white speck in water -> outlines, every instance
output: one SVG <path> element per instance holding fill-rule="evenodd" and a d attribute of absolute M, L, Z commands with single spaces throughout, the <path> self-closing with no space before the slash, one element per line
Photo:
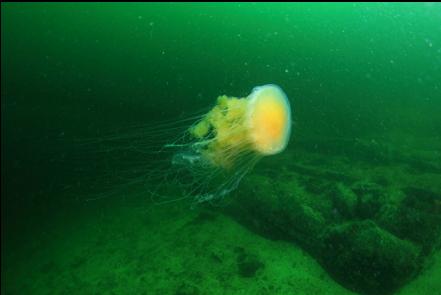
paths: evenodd
<path fill-rule="evenodd" d="M 433 44 L 431 40 L 427 38 L 425 38 L 425 41 L 428 46 L 431 47 L 433 46 Z"/>

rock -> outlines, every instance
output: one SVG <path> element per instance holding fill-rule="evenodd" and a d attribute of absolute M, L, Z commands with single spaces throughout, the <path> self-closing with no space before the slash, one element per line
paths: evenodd
<path fill-rule="evenodd" d="M 242 192 L 248 191 L 248 194 L 240 193 L 240 199 L 231 206 L 225 209 L 228 213 L 254 231 L 269 238 L 298 242 L 301 246 L 311 249 L 317 246 L 317 242 L 320 235 L 326 226 L 326 220 L 319 211 L 299 201 L 306 196 L 297 196 L 285 191 L 279 191 L 266 177 L 259 181 L 260 177 L 252 177 L 253 182 L 249 182 L 244 188 Z M 307 194 L 299 189 L 295 194 Z"/>
<path fill-rule="evenodd" d="M 354 191 L 358 198 L 355 215 L 360 219 L 372 219 L 378 212 L 385 201 L 386 197 L 384 190 L 381 186 L 375 183 L 370 182 L 366 181 L 360 181 L 353 184 L 350 188 Z"/>
<path fill-rule="evenodd" d="M 178 287 L 175 293 L 175 295 L 196 295 L 200 294 L 199 288 L 197 286 L 184 282 Z"/>
<path fill-rule="evenodd" d="M 249 278 L 255 276 L 258 270 L 264 267 L 264 264 L 258 259 L 256 255 L 253 255 L 248 253 L 242 248 L 238 248 L 236 252 L 238 253 L 237 260 L 238 272 L 241 277 Z"/>
<path fill-rule="evenodd" d="M 343 220 L 362 219 L 373 219 L 376 215 L 385 201 L 387 196 L 384 189 L 378 184 L 365 181 L 359 181 L 349 186 L 348 186 L 343 183 L 339 182 L 330 190 L 328 194 L 333 203 L 334 208 L 343 218 Z"/>
<path fill-rule="evenodd" d="M 424 259 L 429 253 L 426 249 L 432 249 L 440 245 L 441 221 L 437 209 L 423 201 L 436 199 L 435 204 L 439 201 L 432 195 L 420 191 L 410 190 L 405 194 L 397 188 L 387 189 L 378 184 L 362 180 L 349 185 L 344 182 L 339 182 L 335 185 L 329 182 L 329 192 L 317 195 L 307 190 L 299 178 L 286 178 L 282 184 L 267 177 L 256 175 L 249 177 L 239 190 L 236 199 L 223 210 L 250 229 L 268 238 L 294 242 L 319 261 L 333 278 L 347 288 L 362 294 L 391 294 L 419 273 Z M 239 274 L 245 277 L 254 276 L 259 266 L 258 262 L 243 257 L 238 260 Z"/>
<path fill-rule="evenodd" d="M 406 196 L 404 200 L 398 204 L 394 205 L 389 205 L 383 206 L 376 219 L 379 225 L 386 229 L 400 238 L 409 240 L 421 246 L 424 254 L 428 254 L 439 244 L 441 232 L 441 214 L 437 205 L 439 196 L 433 193 L 420 189 L 415 189 L 405 189 Z"/>
<path fill-rule="evenodd" d="M 329 195 L 333 202 L 334 207 L 337 212 L 347 219 L 354 217 L 357 204 L 358 200 L 358 196 L 348 187 L 342 183 L 337 183 L 334 188 L 334 189 L 330 191 Z"/>
<path fill-rule="evenodd" d="M 366 220 L 364 221 L 347 222 L 343 224 L 329 227 L 322 237 L 323 249 L 322 255 L 319 259 L 333 277 L 348 288 L 363 294 L 389 294 L 400 287 L 414 276 L 420 268 L 421 262 L 419 258 L 420 251 L 419 248 L 408 241 L 402 240 L 377 226 L 373 221 Z"/>

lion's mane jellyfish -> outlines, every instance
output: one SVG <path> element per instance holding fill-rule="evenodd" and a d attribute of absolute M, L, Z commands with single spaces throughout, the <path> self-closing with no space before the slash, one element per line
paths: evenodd
<path fill-rule="evenodd" d="M 254 88 L 248 96 L 244 98 L 220 96 L 212 109 L 202 115 L 182 120 L 173 120 L 165 123 L 142 126 L 100 137 L 88 143 L 89 148 L 98 154 L 92 156 L 95 164 L 105 170 L 97 182 L 104 185 L 93 185 L 100 190 L 106 191 L 97 196 L 92 196 L 91 200 L 114 195 L 127 195 L 135 192 L 144 195 L 148 195 L 157 203 L 164 203 L 189 198 L 195 203 L 219 200 L 236 188 L 242 179 L 262 157 L 279 153 L 284 150 L 290 137 L 291 119 L 290 104 L 283 90 L 275 85 L 265 85 Z"/>
<path fill-rule="evenodd" d="M 165 148 L 179 148 L 172 157 L 171 163 L 179 172 L 175 179 L 182 185 L 184 197 L 192 196 L 197 203 L 221 198 L 236 188 L 241 180 L 261 157 L 276 154 L 284 150 L 289 139 L 291 124 L 290 104 L 283 90 L 275 85 L 265 85 L 263 86 L 255 87 L 250 95 L 244 98 L 230 97 L 224 95 L 217 98 L 217 104 L 206 114 L 186 131 L 188 135 L 183 137 L 187 142 L 179 142 L 172 144 L 167 144 Z"/>

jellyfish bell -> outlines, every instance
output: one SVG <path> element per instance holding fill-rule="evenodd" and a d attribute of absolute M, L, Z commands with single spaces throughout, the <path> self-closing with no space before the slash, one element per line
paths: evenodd
<path fill-rule="evenodd" d="M 266 86 L 255 87 L 252 92 L 248 97 L 247 120 L 247 124 L 250 131 L 250 137 L 256 151 L 264 155 L 271 155 L 279 153 L 286 148 L 290 136 L 291 126 L 291 115 L 289 102 L 287 97 L 280 87 L 273 85 L 264 85 Z"/>
<path fill-rule="evenodd" d="M 218 97 L 216 103 L 210 110 L 195 118 L 195 122 L 188 126 L 188 120 L 173 121 L 162 125 L 142 128 L 117 136 L 111 136 L 104 140 L 116 158 L 112 163 L 119 164 L 123 163 L 121 156 L 127 157 L 131 161 L 121 169 L 116 166 L 113 170 L 125 184 L 142 184 L 142 194 L 148 194 L 157 203 L 165 203 L 183 199 L 190 199 L 195 203 L 220 200 L 236 188 L 244 177 L 262 157 L 281 153 L 286 147 L 290 136 L 291 120 L 291 112 L 288 98 L 280 87 L 270 84 L 254 88 L 249 96 L 241 98 L 223 95 Z M 177 136 L 176 131 L 181 129 L 181 133 Z M 124 191 L 127 186 L 120 186 Z M 168 137 L 167 142 L 161 142 Z"/>

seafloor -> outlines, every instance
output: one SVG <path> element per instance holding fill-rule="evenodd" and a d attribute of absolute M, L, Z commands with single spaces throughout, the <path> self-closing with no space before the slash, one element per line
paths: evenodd
<path fill-rule="evenodd" d="M 264 159 L 223 204 L 198 206 L 192 209 L 185 202 L 157 205 L 150 204 L 148 197 L 115 197 L 87 202 L 66 197 L 62 194 L 36 198 L 26 220 L 10 225 L 2 238 L 2 294 L 284 294 L 437 294 L 441 288 L 441 163 L 440 146 L 429 142 L 396 145 L 401 149 L 372 140 L 315 140 L 293 143 L 294 147 L 280 155 Z"/>

